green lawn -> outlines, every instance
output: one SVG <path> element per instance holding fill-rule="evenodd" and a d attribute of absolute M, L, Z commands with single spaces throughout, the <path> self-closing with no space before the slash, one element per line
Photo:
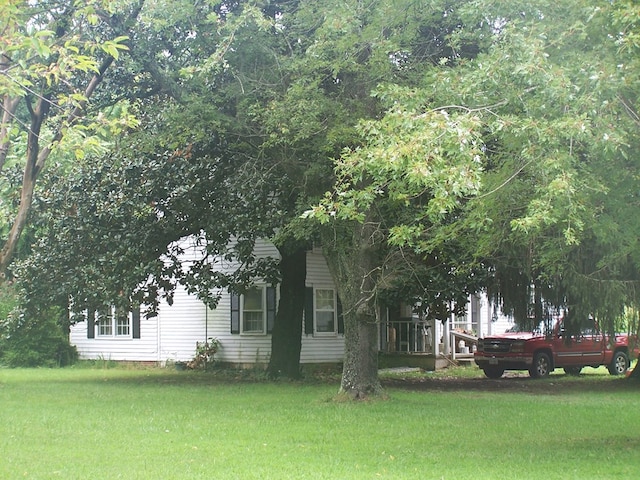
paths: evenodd
<path fill-rule="evenodd" d="M 336 381 L 296 383 L 257 383 L 221 379 L 216 375 L 158 369 L 143 370 L 74 368 L 58 370 L 0 370 L 0 479 L 340 479 L 632 479 L 640 474 L 640 390 L 624 381 L 596 373 L 575 379 L 557 374 L 546 380 L 502 379 L 496 388 L 439 388 L 438 375 L 424 376 L 430 383 L 410 389 L 388 388 L 389 400 L 354 403 L 332 401 L 338 387 Z M 478 377 L 474 386 L 484 386 Z M 421 380 L 413 373 L 411 381 Z"/>

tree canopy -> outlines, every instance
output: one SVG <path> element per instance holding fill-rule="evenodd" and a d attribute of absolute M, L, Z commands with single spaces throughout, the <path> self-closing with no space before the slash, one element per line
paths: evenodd
<path fill-rule="evenodd" d="M 419 300 L 433 318 L 445 319 L 470 293 L 486 287 L 518 321 L 540 321 L 554 308 L 565 310 L 571 319 L 593 314 L 611 325 L 624 306 L 637 303 L 638 257 L 637 184 L 638 118 L 638 9 L 630 3 L 601 1 L 505 3 L 493 0 L 337 2 L 333 1 L 154 3 L 129 32 L 129 55 L 105 81 L 109 88 L 99 98 L 105 106 L 125 98 L 140 123 L 139 131 L 118 137 L 114 150 L 98 160 L 85 158 L 66 179 L 53 176 L 40 200 L 39 241 L 20 273 L 61 301 L 70 294 L 80 302 L 102 301 L 156 302 L 180 280 L 206 298 L 212 286 L 240 284 L 260 275 L 283 280 L 304 274 L 293 267 L 311 240 L 320 240 L 344 307 L 346 350 L 341 391 L 358 398 L 378 391 L 376 321 L 381 304 Z M 252 242 L 259 237 L 273 239 L 288 267 L 275 272 L 271 263 L 248 263 L 235 279 L 219 277 L 206 261 L 182 274 L 178 252 L 165 249 L 185 234 L 201 235 L 211 254 L 251 257 Z M 284 343 L 296 342 L 302 306 L 293 301 L 277 323 L 293 333 Z M 118 46 L 108 43 L 100 50 L 105 58 L 115 58 Z M 231 236 L 242 239 L 234 253 L 224 250 Z M 7 91 L 7 98 L 29 98 L 24 90 Z M 293 286 L 283 297 L 300 297 Z"/>
<path fill-rule="evenodd" d="M 466 243 L 476 263 L 492 273 L 488 287 L 520 322 L 538 323 L 552 307 L 566 310 L 570 317 L 598 316 L 610 328 L 626 303 L 636 303 L 638 232 L 635 225 L 637 162 L 637 108 L 632 99 L 637 99 L 637 63 L 628 50 L 635 26 L 632 7 L 606 2 L 597 5 L 533 3 L 511 12 L 505 6 L 485 2 L 474 2 L 461 8 L 461 16 L 491 26 L 491 44 L 474 58 L 454 64 L 444 60 L 410 88 L 400 88 L 393 83 L 379 87 L 376 94 L 385 99 L 389 108 L 381 119 L 362 123 L 363 147 L 348 151 L 336 165 L 337 185 L 332 194 L 310 213 L 328 224 L 332 218 L 361 220 L 381 202 L 399 201 L 414 212 L 388 230 L 391 244 L 410 246 L 427 255 L 456 238 L 474 239 Z"/>
<path fill-rule="evenodd" d="M 2 99 L 2 122 L 0 126 L 0 172 L 11 165 L 23 172 L 15 209 L 5 204 L 2 208 L 4 214 L 13 220 L 2 226 L 4 244 L 0 254 L 0 271 L 4 274 L 12 259 L 22 232 L 26 225 L 33 198 L 35 183 L 50 155 L 55 152 L 61 155 L 68 151 L 77 157 L 83 156 L 86 150 L 101 145 L 100 139 L 106 130 L 111 135 L 128 123 L 127 115 L 107 116 L 90 109 L 89 101 L 109 68 L 127 46 L 129 29 L 142 8 L 143 0 L 132 2 L 96 1 L 81 3 L 75 2 L 3 2 L 0 6 L 0 31 L 0 95 Z"/>

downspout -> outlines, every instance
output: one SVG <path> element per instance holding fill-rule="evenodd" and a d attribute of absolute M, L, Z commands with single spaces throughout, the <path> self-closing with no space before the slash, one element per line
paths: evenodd
<path fill-rule="evenodd" d="M 163 365 L 163 361 L 161 357 L 161 348 L 162 344 L 161 337 L 161 314 L 159 311 L 158 314 L 154 317 L 156 321 L 156 325 L 157 345 L 156 344 L 157 352 L 157 360 L 159 365 Z M 165 367 L 166 365 L 166 361 L 164 365 Z"/>

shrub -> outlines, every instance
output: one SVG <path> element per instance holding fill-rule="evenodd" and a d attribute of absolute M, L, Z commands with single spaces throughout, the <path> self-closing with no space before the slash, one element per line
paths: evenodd
<path fill-rule="evenodd" d="M 0 295 L 0 362 L 8 367 L 65 366 L 75 363 L 78 357 L 76 348 L 69 343 L 68 334 L 68 328 L 69 324 L 65 310 L 58 307 L 52 307 L 36 314 L 26 312 L 20 306 L 19 297 L 10 287 L 4 286 Z"/>
<path fill-rule="evenodd" d="M 194 357 L 186 366 L 190 369 L 207 370 L 214 362 L 214 356 L 219 348 L 220 344 L 219 340 L 216 338 L 210 338 L 205 342 L 196 342 L 196 353 Z"/>

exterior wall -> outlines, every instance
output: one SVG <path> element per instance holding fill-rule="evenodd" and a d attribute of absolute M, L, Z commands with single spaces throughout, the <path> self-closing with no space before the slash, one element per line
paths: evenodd
<path fill-rule="evenodd" d="M 480 316 L 482 328 L 481 328 L 478 336 L 481 337 L 498 333 L 503 333 L 514 325 L 514 321 L 512 317 L 504 315 L 499 308 L 494 308 L 493 303 L 489 301 L 488 297 L 484 293 L 480 295 Z"/>
<path fill-rule="evenodd" d="M 182 286 L 177 287 L 172 306 L 165 304 L 160 305 L 158 316 L 140 321 L 140 338 L 87 338 L 87 322 L 72 326 L 70 334 L 71 343 L 76 345 L 81 359 L 99 359 L 123 361 L 150 361 L 162 363 L 169 361 L 188 361 L 194 357 L 197 342 L 203 342 L 210 338 L 217 338 L 221 344 L 215 358 L 221 362 L 244 365 L 268 363 L 271 349 L 271 334 L 231 334 L 231 302 L 229 293 L 221 291 L 219 303 L 215 309 L 209 309 L 193 295 L 188 294 Z M 344 354 L 344 334 L 326 335 L 316 335 L 303 333 L 301 341 L 301 364 L 342 362 Z M 476 316 L 478 337 L 503 332 L 513 325 L 513 321 L 498 311 L 494 313 L 493 306 L 484 295 L 480 295 Z M 328 267 L 320 249 L 314 249 L 307 253 L 307 275 L 305 286 L 315 288 L 334 288 Z M 441 346 L 439 342 L 449 338 L 453 319 L 447 324 L 435 322 L 433 352 L 449 354 L 453 346 L 447 340 Z M 187 238 L 183 243 L 186 263 L 198 259 L 202 254 L 201 247 L 192 245 Z M 278 256 L 277 249 L 267 241 L 256 246 L 256 257 Z M 235 268 L 234 264 L 221 264 L 217 267 L 223 270 Z M 469 303 L 467 315 L 470 332 L 472 313 Z"/>
<path fill-rule="evenodd" d="M 82 322 L 72 326 L 70 330 L 70 343 L 75 345 L 81 359 L 94 359 L 124 361 L 158 361 L 158 344 L 157 340 L 159 324 L 158 317 L 149 319 L 141 319 L 140 328 L 141 338 L 137 339 L 131 338 L 105 337 L 87 338 L 87 322 Z"/>
<path fill-rule="evenodd" d="M 202 342 L 210 338 L 217 338 L 220 342 L 220 348 L 216 355 L 218 361 L 236 364 L 268 364 L 271 348 L 271 335 L 231 334 L 230 323 L 231 312 L 230 295 L 226 292 L 220 292 L 220 301 L 215 309 L 210 309 L 193 295 L 188 294 L 183 287 L 177 286 L 172 306 L 161 304 L 157 317 L 148 319 L 142 318 L 140 322 L 141 339 L 125 338 L 87 338 L 87 322 L 82 322 L 71 327 L 71 343 L 76 345 L 81 359 L 100 359 L 138 361 L 152 361 L 162 363 L 169 361 L 187 361 L 193 358 L 197 342 Z M 344 353 L 344 335 L 314 337 L 303 334 L 302 342 L 301 363 L 328 363 L 341 361 Z M 307 268 L 308 272 L 306 286 L 332 288 L 333 284 L 324 258 L 318 249 L 307 254 Z M 266 241 L 256 246 L 256 257 L 278 256 L 277 249 Z M 183 243 L 186 261 L 198 259 L 201 254 L 200 247 L 190 245 L 186 239 Z M 233 269 L 234 265 L 219 265 L 220 269 Z"/>
<path fill-rule="evenodd" d="M 301 358 L 301 363 L 338 362 L 342 362 L 344 355 L 344 334 L 338 334 L 331 336 L 315 336 L 311 334 L 305 334 L 303 327 Z M 314 248 L 312 251 L 307 253 L 307 277 L 305 282 L 307 287 L 324 288 L 334 288 L 333 282 L 325 259 L 320 249 Z"/>

